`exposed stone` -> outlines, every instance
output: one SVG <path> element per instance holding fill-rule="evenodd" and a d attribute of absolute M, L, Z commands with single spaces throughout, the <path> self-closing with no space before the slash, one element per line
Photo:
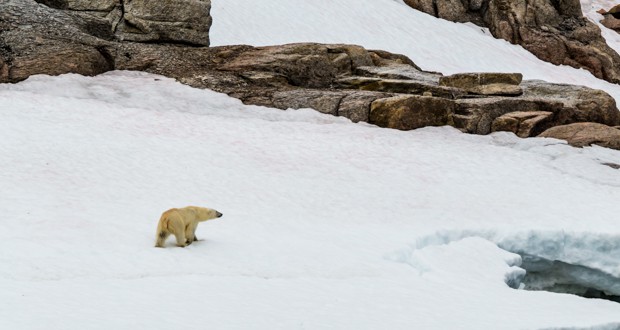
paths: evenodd
<path fill-rule="evenodd" d="M 369 123 L 384 127 L 402 130 L 409 130 L 429 126 L 441 126 L 451 124 L 451 116 L 455 107 L 454 101 L 442 98 L 421 96 L 396 96 L 391 98 L 379 99 L 373 102 L 372 101 L 369 118 Z"/>
<path fill-rule="evenodd" d="M 487 85 L 477 86 L 467 90 L 469 92 L 472 94 L 494 96 L 492 95 L 507 96 L 517 96 L 522 94 L 523 90 L 519 86 L 506 84 L 489 84 Z"/>
<path fill-rule="evenodd" d="M 210 0 L 72 0 L 36 0 L 49 7 L 64 10 L 64 15 L 78 17 L 88 22 L 87 24 L 100 30 L 98 36 L 109 35 L 121 40 L 141 42 L 165 42 L 209 46 L 208 34 L 212 21 L 209 13 L 211 4 Z"/>
<path fill-rule="evenodd" d="M 499 84 L 512 85 L 519 85 L 522 81 L 522 74 L 518 73 L 460 73 L 454 75 L 439 77 L 439 85 L 459 88 L 467 90 L 473 88 L 483 85 Z"/>
<path fill-rule="evenodd" d="M 543 132 L 539 137 L 545 137 L 565 140 L 571 145 L 577 147 L 582 147 L 594 144 L 604 147 L 620 150 L 620 130 L 604 125 L 596 123 L 575 123 L 571 124 L 553 127 Z"/>
<path fill-rule="evenodd" d="M 255 71 L 270 72 L 286 76 L 289 83 L 295 86 L 318 88 L 328 88 L 338 74 L 349 74 L 358 65 L 363 66 L 372 65 L 372 61 L 367 53 L 363 55 L 366 50 L 359 46 L 331 45 L 306 43 L 302 44 L 291 44 L 279 46 L 257 47 L 234 58 L 220 66 L 219 70 L 234 71 Z"/>
<path fill-rule="evenodd" d="M 522 82 L 522 74 L 518 73 L 461 73 L 449 76 L 444 76 L 439 78 L 439 86 L 445 86 L 459 88 L 473 94 L 486 95 L 521 95 L 523 91 L 518 85 Z"/>
<path fill-rule="evenodd" d="M 421 95 L 425 92 L 430 92 L 436 96 L 453 99 L 466 94 L 465 92 L 459 89 L 431 84 L 414 80 L 398 79 L 386 79 L 371 77 L 352 76 L 338 79 L 334 81 L 336 87 L 341 88 L 357 89 L 369 91 L 377 91 L 395 93 L 400 93 Z"/>
<path fill-rule="evenodd" d="M 365 66 L 357 67 L 354 72 L 356 75 L 368 77 L 375 77 L 387 79 L 393 79 L 414 80 L 432 85 L 439 85 L 439 80 L 443 75 L 439 73 L 422 71 L 414 65 L 404 64 L 392 64 L 385 66 Z"/>
<path fill-rule="evenodd" d="M 519 111 L 517 112 L 512 112 L 501 116 L 495 119 L 492 124 L 491 132 L 502 131 L 514 132 L 519 137 L 524 138 L 538 135 L 546 129 L 550 123 L 553 116 L 553 112 L 539 111 L 523 112 Z"/>
<path fill-rule="evenodd" d="M 346 93 L 322 90 L 296 89 L 297 90 L 281 91 L 275 92 L 273 95 L 273 103 L 275 107 L 282 109 L 295 108 L 293 109 L 307 108 L 311 108 L 326 114 L 337 115 L 340 102 L 344 97 Z"/>
<path fill-rule="evenodd" d="M 607 45 L 597 26 L 582 15 L 580 0 L 559 1 L 555 0 L 528 0 L 518 1 L 496 0 L 407 0 L 406 3 L 412 7 L 437 17 L 457 22 L 471 22 L 488 28 L 494 36 L 522 46 L 541 59 L 557 65 L 563 64 L 578 68 L 585 68 L 601 79 L 616 83 L 620 82 L 620 56 Z"/>
<path fill-rule="evenodd" d="M 313 108 L 324 113 L 346 117 L 355 122 L 366 121 L 381 126 L 405 130 L 428 126 L 452 125 L 467 133 L 486 134 L 499 129 L 512 131 L 521 136 L 532 136 L 549 127 L 579 122 L 596 122 L 612 126 L 620 126 L 620 114 L 612 97 L 601 91 L 579 86 L 551 84 L 539 81 L 521 81 L 521 75 L 482 73 L 444 77 L 439 73 L 421 71 L 409 58 L 379 50 L 368 50 L 356 45 L 303 43 L 264 47 L 245 46 L 195 47 L 182 43 L 142 43 L 117 40 L 111 31 L 107 12 L 64 10 L 55 9 L 26 0 L 8 0 L 0 4 L 0 82 L 17 82 L 35 74 L 52 74 L 73 73 L 93 75 L 112 70 L 138 70 L 164 75 L 198 88 L 208 88 L 238 98 L 245 103 L 280 108 Z M 64 8 L 86 6 L 82 3 L 57 0 L 54 4 Z M 509 97 L 496 95 L 519 94 L 522 90 L 523 94 Z M 440 80 L 449 85 L 458 87 L 440 86 Z"/>
<path fill-rule="evenodd" d="M 519 97 L 501 97 L 497 96 L 471 99 L 460 99 L 456 100 L 457 107 L 454 116 L 454 126 L 466 132 L 477 134 L 489 134 L 492 130 L 492 125 L 496 118 L 511 112 L 524 112 L 541 111 L 553 113 L 552 119 L 548 126 L 562 125 L 577 122 L 596 122 L 608 125 L 615 125 L 620 124 L 620 114 L 616 107 L 615 100 L 609 95 L 601 91 L 581 86 L 545 83 L 540 81 L 524 81 L 521 85 L 525 93 Z"/>
<path fill-rule="evenodd" d="M 369 117 L 371 105 L 375 100 L 390 97 L 393 95 L 383 93 L 360 91 L 354 91 L 347 94 L 340 102 L 338 110 L 338 115 L 348 118 L 354 122 L 358 122 L 362 121 L 367 122 L 369 121 Z"/>
<path fill-rule="evenodd" d="M 123 15 L 116 29 L 116 35 L 123 40 L 142 42 L 173 42 L 209 46 L 209 38 L 208 34 L 212 21 L 209 13 L 211 5 L 210 0 L 133 0 L 124 2 Z"/>

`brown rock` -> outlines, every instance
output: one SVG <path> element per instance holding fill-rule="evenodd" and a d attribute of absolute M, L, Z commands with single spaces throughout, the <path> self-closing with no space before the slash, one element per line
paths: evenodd
<path fill-rule="evenodd" d="M 460 73 L 454 75 L 439 77 L 439 85 L 460 88 L 465 90 L 477 87 L 483 85 L 499 84 L 512 85 L 518 85 L 521 83 L 523 76 L 519 73 Z"/>
<path fill-rule="evenodd" d="M 407 5 L 437 17 L 457 22 L 471 22 L 488 28 L 494 36 L 522 46 L 539 58 L 557 65 L 566 65 L 586 69 L 599 78 L 615 83 L 620 82 L 620 56 L 608 46 L 597 25 L 582 16 L 580 0 L 525 0 L 519 1 L 497 0 L 474 0 L 467 1 L 441 0 L 406 0 Z M 440 10 L 441 6 L 450 10 Z"/>
<path fill-rule="evenodd" d="M 393 95 L 383 93 L 360 91 L 355 91 L 353 92 L 349 92 L 340 102 L 338 110 L 338 115 L 348 118 L 354 122 L 359 122 L 361 121 L 368 122 L 371 105 L 375 100 L 390 97 Z"/>
<path fill-rule="evenodd" d="M 538 135 L 547 128 L 553 116 L 553 112 L 542 111 L 520 112 L 512 112 L 501 116 L 495 119 L 492 124 L 492 132 L 501 131 L 507 131 L 515 133 L 519 137 L 524 138 Z"/>
<path fill-rule="evenodd" d="M 522 74 L 518 73 L 462 73 L 449 76 L 439 77 L 439 85 L 463 89 L 469 93 L 483 95 L 520 95 L 523 93 L 522 89 L 518 86 L 522 80 Z"/>
<path fill-rule="evenodd" d="M 553 127 L 543 132 L 539 137 L 555 138 L 565 140 L 571 145 L 577 147 L 582 147 L 594 144 L 604 147 L 620 150 L 620 130 L 601 124 L 587 122 L 589 123 L 577 123 Z"/>
<path fill-rule="evenodd" d="M 441 126 L 451 124 L 451 114 L 453 113 L 455 106 L 453 101 L 443 98 L 419 96 L 396 96 L 391 98 L 379 99 L 373 102 L 372 101 L 369 118 L 369 123 L 384 127 L 402 130 L 410 130 L 428 126 Z"/>
<path fill-rule="evenodd" d="M 337 79 L 335 81 L 335 86 L 339 88 L 357 89 L 369 91 L 376 91 L 394 93 L 400 93 L 421 95 L 425 92 L 430 92 L 436 96 L 453 99 L 466 94 L 461 90 L 450 87 L 444 87 L 414 80 L 404 79 L 386 79 L 371 77 L 364 77 L 354 76 Z"/>
<path fill-rule="evenodd" d="M 620 19 L 616 18 L 612 15 L 610 14 L 606 14 L 605 16 L 604 14 L 604 19 L 600 21 L 602 25 L 610 29 L 617 30 L 615 31 L 620 31 Z"/>

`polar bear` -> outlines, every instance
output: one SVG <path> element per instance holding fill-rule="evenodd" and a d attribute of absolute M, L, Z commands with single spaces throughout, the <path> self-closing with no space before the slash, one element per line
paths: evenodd
<path fill-rule="evenodd" d="M 198 223 L 209 220 L 221 217 L 223 214 L 213 209 L 194 206 L 189 206 L 182 208 L 175 208 L 165 211 L 162 215 L 158 223 L 156 241 L 155 247 L 164 247 L 164 243 L 167 237 L 172 233 L 175 237 L 177 242 L 177 246 L 184 247 L 197 240 L 195 233 Z"/>

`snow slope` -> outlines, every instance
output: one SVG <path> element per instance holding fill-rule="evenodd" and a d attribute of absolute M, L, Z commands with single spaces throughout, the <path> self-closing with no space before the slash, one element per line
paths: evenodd
<path fill-rule="evenodd" d="M 3 329 L 79 329 L 176 328 L 180 322 L 189 327 L 229 329 L 399 329 L 494 328 L 511 329 L 596 325 L 620 321 L 620 304 L 543 292 L 527 292 L 509 288 L 505 281 L 520 276 L 519 258 L 490 242 L 537 245 L 562 231 L 580 238 L 581 248 L 572 252 L 574 258 L 617 252 L 619 233 L 614 217 L 620 212 L 620 174 L 600 162 L 620 162 L 620 153 L 602 148 L 574 149 L 557 140 L 535 139 L 522 140 L 508 134 L 470 136 L 445 127 L 406 132 L 382 129 L 320 114 L 311 110 L 287 111 L 248 106 L 226 96 L 185 86 L 166 78 L 139 73 L 117 72 L 90 78 L 72 75 L 57 77 L 36 76 L 16 85 L 0 85 L 3 118 L 0 129 L 3 229 L 0 233 L 0 321 Z M 200 225 L 197 234 L 202 240 L 187 248 L 152 249 L 156 222 L 163 209 L 190 204 L 212 206 L 225 214 L 221 219 Z M 602 268 L 620 276 L 617 260 L 609 259 Z M 605 242 L 609 252 L 587 243 L 589 238 Z"/>
<path fill-rule="evenodd" d="M 308 109 L 286 111 L 245 105 L 224 95 L 188 87 L 167 78 L 135 72 L 113 72 L 93 78 L 67 74 L 59 77 L 36 76 L 15 85 L 0 85 L 0 176 L 2 221 L 0 236 L 0 329 L 174 329 L 182 327 L 205 329 L 462 329 L 620 328 L 620 304 L 570 295 L 511 289 L 523 274 L 518 256 L 503 249 L 526 252 L 590 266 L 620 277 L 620 230 L 616 224 L 620 208 L 620 172 L 601 163 L 620 163 L 620 152 L 598 147 L 576 149 L 553 139 L 517 139 L 513 134 L 466 135 L 447 127 L 401 132 L 327 116 Z M 583 71 L 550 66 L 529 57 L 519 48 L 484 36 L 471 28 L 419 15 L 401 6 L 398 1 L 378 0 L 355 6 L 349 1 L 291 1 L 247 2 L 232 0 L 214 3 L 213 42 L 236 43 L 244 36 L 253 44 L 303 41 L 312 34 L 316 41 L 349 42 L 406 53 L 427 69 L 444 71 L 481 68 L 517 70 L 508 66 L 510 55 L 519 58 L 530 77 L 591 80 Z M 225 216 L 198 226 L 199 241 L 186 248 L 153 249 L 157 219 L 165 209 L 193 204 L 216 208 Z M 438 40 L 419 40 L 422 51 L 397 36 L 426 29 Z M 468 51 L 479 52 L 480 60 L 447 52 L 447 46 L 469 39 Z M 344 27 L 337 31 L 317 30 L 337 13 Z M 253 10 L 254 20 L 234 22 L 227 15 L 249 15 Z M 390 38 L 361 29 L 368 27 L 394 35 Z M 431 51 L 454 61 L 445 63 L 429 56 Z"/>
<path fill-rule="evenodd" d="M 522 47 L 513 45 L 503 40 L 497 40 L 470 24 L 460 24 L 438 19 L 410 8 L 400 1 L 388 0 L 359 1 L 353 0 L 272 0 L 266 1 L 244 0 L 212 0 L 213 25 L 210 32 L 212 46 L 234 44 L 268 45 L 310 41 L 314 42 L 359 44 L 369 49 L 380 49 L 407 55 L 422 69 L 450 74 L 464 72 L 522 72 L 525 79 L 540 79 L 552 82 L 584 85 L 604 90 L 620 101 L 620 87 L 598 79 L 585 70 L 580 70 L 565 66 L 557 66 L 541 61 Z M 596 11 L 611 1 L 599 0 L 583 0 L 582 4 L 589 17 L 601 17 Z M 620 39 L 606 28 L 606 37 L 614 37 L 609 44 L 620 45 Z"/>

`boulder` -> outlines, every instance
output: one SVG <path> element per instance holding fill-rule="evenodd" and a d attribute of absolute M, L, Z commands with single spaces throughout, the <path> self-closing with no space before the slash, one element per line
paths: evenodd
<path fill-rule="evenodd" d="M 209 46 L 209 37 L 208 33 L 212 22 L 210 11 L 211 4 L 210 0 L 124 0 L 123 5 L 122 17 L 118 23 L 115 33 L 118 39 L 141 42 L 169 42 L 205 46 Z"/>
<path fill-rule="evenodd" d="M 38 0 L 36 1 L 51 8 L 60 9 L 67 15 L 81 18 L 88 21 L 92 25 L 98 25 L 101 30 L 119 40 L 142 42 L 164 42 L 208 46 L 209 42 L 208 34 L 212 21 L 210 14 L 210 0 Z"/>
<path fill-rule="evenodd" d="M 609 11 L 602 9 L 597 12 L 603 15 L 603 20 L 600 21 L 602 25 L 617 32 L 620 32 L 620 5 L 617 5 L 608 10 Z"/>
<path fill-rule="evenodd" d="M 404 95 L 375 100 L 371 105 L 369 117 L 369 123 L 384 127 L 402 130 L 410 130 L 428 126 L 442 126 L 451 124 L 451 116 L 454 111 L 455 106 L 454 101 L 442 98 L 435 97 Z"/>
<path fill-rule="evenodd" d="M 493 121 L 491 130 L 492 132 L 503 131 L 513 132 L 519 137 L 524 138 L 538 135 L 548 127 L 553 117 L 553 113 L 545 111 L 518 111 L 509 113 L 508 113 L 497 118 Z"/>
<path fill-rule="evenodd" d="M 519 85 L 522 80 L 522 74 L 518 73 L 461 73 L 449 76 L 444 76 L 439 78 L 439 85 L 463 89 L 469 93 L 481 95 L 521 95 L 523 92 Z"/>
<path fill-rule="evenodd" d="M 620 113 L 616 106 L 615 100 L 607 93 L 582 86 L 546 83 L 541 81 L 524 81 L 521 85 L 524 91 L 523 95 L 518 97 L 504 97 L 496 96 L 479 98 L 457 99 L 454 117 L 454 126 L 465 132 L 477 134 L 490 134 L 493 130 L 493 124 L 496 119 L 506 114 L 517 112 L 549 112 L 553 114 L 549 122 L 544 121 L 548 127 L 578 122 L 596 122 L 612 126 L 620 124 Z"/>
<path fill-rule="evenodd" d="M 604 147 L 620 150 L 620 130 L 606 125 L 595 123 L 574 123 L 572 124 L 553 127 L 543 132 L 539 137 L 555 138 L 565 140 L 571 145 L 577 147 L 582 147 L 594 144 Z"/>

